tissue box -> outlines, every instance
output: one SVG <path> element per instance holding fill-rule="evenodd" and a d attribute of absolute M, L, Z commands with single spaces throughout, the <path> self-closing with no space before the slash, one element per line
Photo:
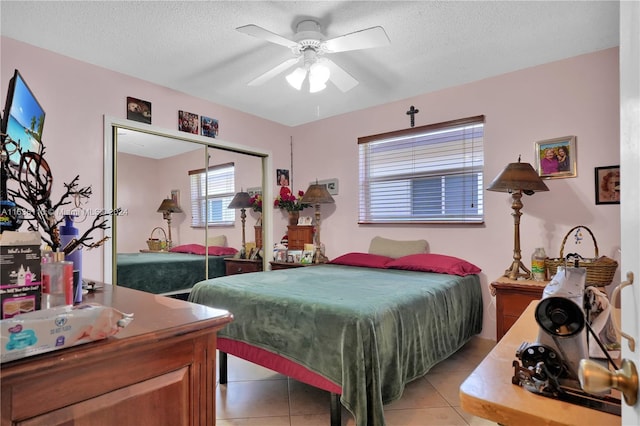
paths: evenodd
<path fill-rule="evenodd" d="M 40 249 L 41 237 L 38 232 L 26 232 L 4 231 L 0 236 L 0 319 L 9 318 L 19 314 L 39 310 L 41 306 L 41 262 Z"/>
<path fill-rule="evenodd" d="M 125 314 L 113 308 L 97 304 L 85 304 L 73 306 L 63 306 L 19 315 L 9 319 L 0 320 L 0 362 L 5 362 L 103 339 L 115 334 L 122 328 L 126 327 L 133 319 L 133 314 Z"/>

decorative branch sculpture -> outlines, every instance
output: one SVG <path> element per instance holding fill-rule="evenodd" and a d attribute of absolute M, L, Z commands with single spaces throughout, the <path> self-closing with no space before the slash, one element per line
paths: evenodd
<path fill-rule="evenodd" d="M 92 196 L 92 187 L 79 187 L 79 174 L 69 183 L 64 183 L 65 192 L 54 205 L 51 200 L 51 191 L 53 183 L 53 179 L 50 167 L 43 157 L 45 152 L 43 144 L 40 154 L 33 152 L 22 152 L 21 148 L 6 135 L 2 134 L 2 149 L 0 156 L 2 171 L 2 190 L 0 197 L 13 207 L 2 214 L 8 213 L 17 230 L 24 221 L 28 223 L 28 230 L 40 232 L 43 241 L 50 246 L 52 250 L 63 249 L 67 255 L 82 245 L 89 248 L 97 247 L 103 244 L 108 238 L 104 238 L 97 242 L 89 243 L 94 238 L 90 235 L 97 229 L 108 229 L 108 216 L 119 213 L 119 209 L 114 212 L 99 212 L 94 218 L 91 226 L 68 247 L 61 247 L 59 227 L 64 220 L 64 215 L 56 216 L 62 207 L 73 204 L 77 209 Z M 17 165 L 11 163 L 10 156 L 17 152 L 21 161 Z M 8 185 L 9 181 L 15 181 L 11 189 Z"/>

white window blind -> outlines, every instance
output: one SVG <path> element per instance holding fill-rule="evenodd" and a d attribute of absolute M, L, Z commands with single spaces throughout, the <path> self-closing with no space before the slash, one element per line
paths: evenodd
<path fill-rule="evenodd" d="M 234 163 L 227 163 L 203 169 L 189 171 L 191 192 L 191 208 L 192 214 L 191 227 L 203 227 L 207 225 L 232 225 L 235 220 L 235 209 L 227 209 L 235 194 L 234 190 L 235 186 L 235 170 Z"/>
<path fill-rule="evenodd" d="M 360 138 L 359 139 L 359 223 L 483 223 L 483 166 L 484 162 L 483 143 L 484 115 Z"/>

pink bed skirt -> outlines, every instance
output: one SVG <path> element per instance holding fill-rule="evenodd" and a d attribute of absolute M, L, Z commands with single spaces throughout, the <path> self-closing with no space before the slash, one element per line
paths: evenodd
<path fill-rule="evenodd" d="M 260 348 L 241 342 L 218 336 L 217 343 L 218 350 L 272 370 L 312 386 L 340 395 L 342 391 L 341 387 L 328 379 L 288 359 Z"/>

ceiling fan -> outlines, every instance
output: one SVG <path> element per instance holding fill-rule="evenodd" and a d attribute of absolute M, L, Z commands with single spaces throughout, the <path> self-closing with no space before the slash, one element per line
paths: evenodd
<path fill-rule="evenodd" d="M 309 19 L 298 22 L 293 41 L 253 24 L 236 28 L 238 31 L 291 49 L 294 56 L 278 65 L 249 82 L 250 87 L 260 85 L 297 64 L 301 65 L 286 77 L 290 85 L 299 90 L 308 74 L 310 92 L 317 92 L 323 90 L 329 80 L 344 93 L 359 84 L 357 80 L 346 71 L 326 56 L 326 54 L 365 49 L 383 46 L 390 44 L 390 40 L 382 27 L 378 26 L 346 34 L 341 36 L 326 40 L 320 29 L 320 25 L 317 21 Z"/>

